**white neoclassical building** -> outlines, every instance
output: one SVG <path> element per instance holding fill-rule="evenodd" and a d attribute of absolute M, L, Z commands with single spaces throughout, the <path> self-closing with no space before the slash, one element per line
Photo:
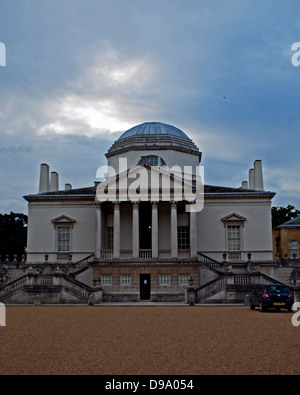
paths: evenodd
<path fill-rule="evenodd" d="M 184 132 L 173 126 L 156 122 L 150 122 L 136 126 L 122 134 L 107 152 L 107 169 L 99 169 L 99 179 L 93 186 L 77 189 L 67 184 L 63 190 L 59 189 L 57 172 L 50 172 L 48 164 L 42 164 L 39 192 L 25 197 L 28 202 L 28 234 L 27 263 L 33 266 L 42 264 L 46 259 L 49 265 L 71 266 L 74 279 L 90 287 L 96 283 L 102 288 L 102 301 L 114 301 L 125 300 L 182 301 L 186 296 L 187 286 L 199 290 L 206 284 L 215 282 L 227 272 L 239 274 L 253 273 L 254 267 L 264 268 L 266 274 L 272 275 L 273 254 L 271 216 L 271 201 L 275 194 L 264 190 L 261 161 L 257 159 L 249 173 L 249 180 L 243 182 L 240 188 L 214 186 L 203 184 L 203 172 L 199 171 L 202 154 L 194 143 Z M 214 291 L 221 300 L 223 289 L 220 281 Z M 213 296 L 211 291 L 206 290 L 206 297 Z"/>

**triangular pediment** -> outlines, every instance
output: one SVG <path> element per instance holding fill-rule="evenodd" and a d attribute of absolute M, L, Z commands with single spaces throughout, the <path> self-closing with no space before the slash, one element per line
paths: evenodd
<path fill-rule="evenodd" d="M 170 169 L 160 168 L 146 164 L 138 165 L 119 174 L 113 175 L 98 185 L 97 190 L 97 199 L 100 201 L 114 201 L 118 200 L 123 201 L 127 201 L 172 200 L 178 201 L 185 200 L 191 202 L 195 200 L 195 183 L 191 176 L 182 173 L 181 169 L 175 167 Z M 163 195 L 165 199 L 159 199 Z M 104 197 L 106 193 L 107 198 Z M 199 182 L 196 187 L 198 188 Z"/>
<path fill-rule="evenodd" d="M 221 219 L 224 222 L 245 222 L 247 219 L 244 217 L 238 214 L 234 213 L 231 214 Z"/>
<path fill-rule="evenodd" d="M 55 224 L 70 224 L 70 225 L 75 223 L 77 221 L 75 220 L 70 217 L 63 215 L 61 216 L 60 216 L 52 220 L 51 222 Z"/>

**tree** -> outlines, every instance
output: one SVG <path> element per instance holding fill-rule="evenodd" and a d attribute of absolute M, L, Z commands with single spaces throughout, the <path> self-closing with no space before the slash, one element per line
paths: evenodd
<path fill-rule="evenodd" d="M 279 226 L 292 219 L 297 218 L 300 214 L 300 210 L 295 209 L 295 207 L 289 204 L 286 208 L 284 207 L 273 206 L 272 209 L 272 224 L 273 228 L 275 228 Z"/>
<path fill-rule="evenodd" d="M 26 253 L 27 237 L 27 228 L 28 218 L 25 214 L 15 213 L 11 212 L 10 214 L 0 214 L 0 254 L 3 261 L 7 254 L 12 261 L 14 255 L 17 255 L 19 260 L 22 255 Z"/>

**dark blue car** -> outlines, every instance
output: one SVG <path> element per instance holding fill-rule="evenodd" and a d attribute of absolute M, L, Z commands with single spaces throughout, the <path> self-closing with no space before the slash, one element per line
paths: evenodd
<path fill-rule="evenodd" d="M 275 310 L 285 309 L 291 312 L 294 301 L 293 295 L 292 291 L 288 287 L 284 285 L 275 284 L 273 285 L 261 285 L 254 291 L 252 293 L 250 300 L 250 307 L 253 311 L 257 306 L 261 312 L 265 311 L 270 308 L 277 309 Z"/>

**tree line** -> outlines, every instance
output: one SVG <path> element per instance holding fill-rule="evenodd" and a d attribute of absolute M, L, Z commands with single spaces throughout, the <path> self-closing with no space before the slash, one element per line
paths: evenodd
<path fill-rule="evenodd" d="M 27 236 L 27 229 L 28 219 L 27 215 L 19 213 L 15 213 L 11 212 L 10 214 L 0 214 L 0 250 L 1 260 L 4 261 L 8 255 L 11 262 L 16 254 L 20 261 L 22 255 L 26 254 Z"/>

